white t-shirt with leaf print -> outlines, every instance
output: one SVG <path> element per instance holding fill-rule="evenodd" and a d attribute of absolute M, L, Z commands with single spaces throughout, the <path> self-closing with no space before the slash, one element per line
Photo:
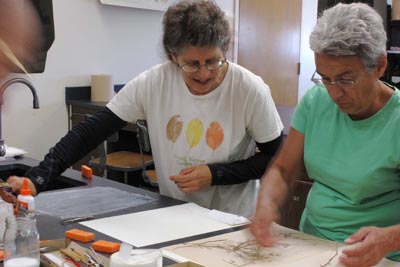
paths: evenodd
<path fill-rule="evenodd" d="M 195 193 L 182 193 L 168 177 L 178 174 L 183 168 L 195 165 L 230 162 L 247 158 L 254 154 L 255 148 L 255 141 L 263 143 L 273 140 L 279 136 L 283 128 L 282 124 L 271 96 L 269 87 L 264 83 L 262 79 L 239 65 L 229 62 L 228 69 L 223 81 L 216 89 L 205 95 L 193 95 L 188 89 L 185 83 L 180 69 L 170 61 L 156 66 L 142 73 L 130 81 L 110 102 L 107 107 L 123 120 L 134 123 L 138 118 L 147 120 L 153 156 L 161 194 L 185 201 L 196 203 L 206 208 L 215 209 L 248 217 L 253 214 L 257 197 L 259 180 L 252 180 L 242 184 L 218 186 L 212 186 Z"/>

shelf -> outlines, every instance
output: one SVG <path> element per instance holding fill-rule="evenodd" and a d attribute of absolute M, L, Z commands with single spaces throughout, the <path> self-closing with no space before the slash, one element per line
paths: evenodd
<path fill-rule="evenodd" d="M 400 26 L 400 20 L 393 20 L 390 22 L 390 26 L 393 26 L 391 27 L 396 26 Z"/>

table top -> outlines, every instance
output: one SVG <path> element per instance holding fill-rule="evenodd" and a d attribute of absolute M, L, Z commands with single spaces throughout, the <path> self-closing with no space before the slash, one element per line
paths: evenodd
<path fill-rule="evenodd" d="M 149 191 L 139 188 L 131 186 L 111 180 L 96 176 L 93 176 L 93 179 L 89 180 L 83 177 L 80 172 L 72 169 L 67 169 L 62 175 L 64 180 L 66 178 L 70 179 L 73 184 L 79 184 L 83 183 L 87 185 L 75 187 L 73 189 L 83 189 L 96 186 L 111 187 L 128 192 L 145 195 L 155 199 L 154 201 L 138 206 L 125 209 L 102 214 L 95 216 L 96 219 L 155 209 L 183 204 L 184 202 Z M 103 239 L 109 241 L 120 242 L 120 241 L 80 224 L 76 222 L 68 224 L 64 224 L 61 218 L 38 213 L 37 218 L 37 225 L 41 241 L 42 240 L 65 238 L 65 231 L 75 228 L 87 231 L 94 232 L 97 240 Z M 218 231 L 214 232 L 162 243 L 149 246 L 145 248 L 160 248 L 171 245 L 221 234 L 222 233 L 230 232 L 242 228 L 240 227 Z M 39 161 L 26 157 L 22 157 L 17 159 L 4 160 L 0 162 L 0 167 L 4 167 L 11 166 L 10 169 L 20 166 L 36 166 L 39 162 Z M 164 258 L 164 266 L 175 262 L 165 259 Z M 59 189 L 51 192 L 61 191 L 66 189 Z M 81 245 L 88 246 L 87 244 L 79 243 Z M 162 222 L 160 222 L 160 227 L 162 227 Z M 1 262 L 0 266 L 3 266 Z"/>

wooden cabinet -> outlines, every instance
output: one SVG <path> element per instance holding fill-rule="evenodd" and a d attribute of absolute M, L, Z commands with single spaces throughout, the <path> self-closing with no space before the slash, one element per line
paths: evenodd
<path fill-rule="evenodd" d="M 297 180 L 293 193 L 287 201 L 286 205 L 282 208 L 281 215 L 281 219 L 280 223 L 284 226 L 294 229 L 298 230 L 301 217 L 303 210 L 304 210 L 308 194 L 308 193 L 312 186 L 312 182 L 305 181 L 301 180 Z"/>
<path fill-rule="evenodd" d="M 298 179 L 295 184 L 293 191 L 289 198 L 281 209 L 281 217 L 280 224 L 287 227 L 297 230 L 299 229 L 299 225 L 302 214 L 306 204 L 308 194 L 312 186 L 313 182 L 308 176 L 305 169 L 302 174 Z"/>

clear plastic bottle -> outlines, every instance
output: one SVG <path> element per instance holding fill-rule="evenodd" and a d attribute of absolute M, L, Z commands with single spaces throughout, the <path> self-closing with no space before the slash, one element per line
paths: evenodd
<path fill-rule="evenodd" d="M 11 203 L 5 202 L 0 196 L 0 244 L 2 244 L 6 225 L 6 218 L 10 216 L 14 216 L 13 213 L 13 206 Z"/>
<path fill-rule="evenodd" d="M 31 195 L 31 191 L 29 187 L 29 180 L 26 178 L 24 178 L 23 183 L 23 187 L 20 191 L 20 193 L 17 198 L 17 210 L 18 216 L 30 216 L 28 215 L 34 216 L 35 212 L 35 205 L 33 196 Z"/>
<path fill-rule="evenodd" d="M 39 234 L 36 225 L 36 219 L 29 216 L 19 217 L 9 216 L 6 220 L 6 228 L 4 236 L 4 267 L 40 267 Z"/>

